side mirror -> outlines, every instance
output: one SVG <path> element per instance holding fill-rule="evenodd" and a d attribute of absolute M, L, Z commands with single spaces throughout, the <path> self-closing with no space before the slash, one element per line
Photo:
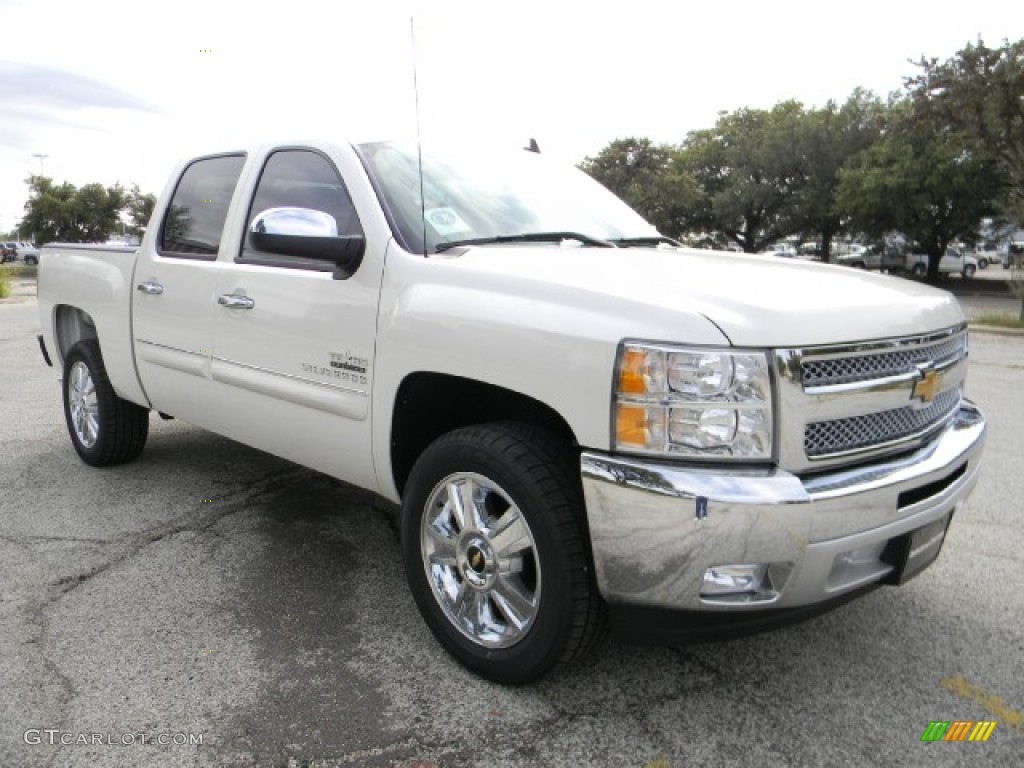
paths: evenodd
<path fill-rule="evenodd" d="M 335 279 L 346 279 L 354 273 L 360 264 L 365 251 L 365 237 L 361 235 L 338 236 L 337 221 L 330 214 L 317 210 L 293 207 L 281 207 L 264 210 L 254 218 L 249 228 L 252 245 L 261 251 L 295 257 L 329 262 L 335 265 Z"/>

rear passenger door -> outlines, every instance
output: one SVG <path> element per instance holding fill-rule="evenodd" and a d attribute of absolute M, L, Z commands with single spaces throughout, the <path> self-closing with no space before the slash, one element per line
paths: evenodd
<path fill-rule="evenodd" d="M 267 154 L 244 219 L 246 226 L 235 258 L 222 258 L 216 284 L 215 335 L 212 363 L 213 394 L 223 434 L 325 472 L 368 487 L 374 487 L 369 412 L 373 352 L 384 243 L 367 242 L 363 262 L 351 276 L 340 278 L 331 263 L 261 252 L 251 239 L 248 223 L 272 208 L 302 208 L 327 213 L 336 221 L 338 235 L 360 235 L 364 231 L 335 160 L 309 147 L 288 147 Z M 339 159 L 352 163 L 349 172 L 356 173 L 354 152 Z"/>
<path fill-rule="evenodd" d="M 184 167 L 160 221 L 150 225 L 159 227 L 158 237 L 145 239 L 137 260 L 132 288 L 134 349 L 140 379 L 153 408 L 190 422 L 206 426 L 210 420 L 209 373 L 213 338 L 212 315 L 215 305 L 216 260 L 223 244 L 225 224 L 245 161 L 243 153 L 199 158 Z"/>

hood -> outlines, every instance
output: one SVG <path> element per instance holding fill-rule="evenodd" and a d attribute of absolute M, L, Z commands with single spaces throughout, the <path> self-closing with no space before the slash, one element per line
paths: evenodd
<path fill-rule="evenodd" d="M 462 268 L 512 280 L 561 285 L 568 301 L 580 300 L 580 291 L 612 307 L 630 306 L 641 312 L 645 306 L 656 310 L 703 315 L 720 329 L 735 346 L 766 347 L 794 347 L 852 342 L 924 333 L 952 326 L 965 321 L 959 305 L 951 293 L 908 280 L 844 267 L 766 256 L 670 248 L 629 248 L 617 249 L 548 245 L 502 245 L 457 249 L 444 253 Z M 669 336 L 665 341 L 687 341 Z"/>

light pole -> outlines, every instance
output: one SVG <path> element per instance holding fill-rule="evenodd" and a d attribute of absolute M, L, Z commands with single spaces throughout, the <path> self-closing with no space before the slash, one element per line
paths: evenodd
<path fill-rule="evenodd" d="M 35 153 L 31 156 L 38 159 L 40 164 L 40 176 L 43 177 L 44 175 L 44 160 L 48 158 L 49 154 Z"/>

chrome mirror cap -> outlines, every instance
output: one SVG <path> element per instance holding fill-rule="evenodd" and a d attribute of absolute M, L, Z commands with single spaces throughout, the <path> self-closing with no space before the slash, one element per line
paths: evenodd
<path fill-rule="evenodd" d="M 249 231 L 254 234 L 285 235 L 303 237 L 338 237 L 337 222 L 333 216 L 323 211 L 296 207 L 278 207 L 265 210 L 253 218 Z"/>

